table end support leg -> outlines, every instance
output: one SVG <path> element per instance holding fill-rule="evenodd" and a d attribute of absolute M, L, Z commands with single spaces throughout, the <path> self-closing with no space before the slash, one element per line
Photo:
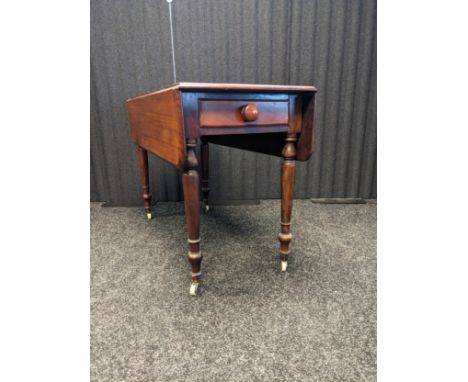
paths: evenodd
<path fill-rule="evenodd" d="M 282 151 L 283 161 L 281 172 L 281 232 L 277 235 L 280 242 L 281 271 L 286 271 L 288 264 L 288 257 L 290 253 L 289 245 L 292 239 L 292 235 L 290 231 L 291 217 L 293 198 L 293 194 L 295 175 L 295 166 L 296 148 L 297 134 L 293 133 L 288 133 L 286 139 L 286 143 Z"/>
<path fill-rule="evenodd" d="M 185 213 L 188 231 L 188 238 L 189 248 L 188 259 L 191 265 L 192 271 L 192 280 L 190 290 L 190 295 L 196 295 L 200 283 L 202 255 L 200 249 L 200 235 L 199 196 L 199 186 L 198 163 L 195 152 L 196 143 L 196 139 L 188 139 L 186 143 L 187 149 L 187 156 L 184 169 L 182 176 L 182 181 L 184 196 Z"/>
<path fill-rule="evenodd" d="M 152 219 L 151 200 L 152 196 L 149 191 L 149 182 L 148 159 L 148 154 L 146 150 L 139 146 L 138 147 L 138 158 L 140 174 L 140 179 L 141 185 L 143 192 L 143 198 L 144 208 L 148 219 L 150 220 Z"/>

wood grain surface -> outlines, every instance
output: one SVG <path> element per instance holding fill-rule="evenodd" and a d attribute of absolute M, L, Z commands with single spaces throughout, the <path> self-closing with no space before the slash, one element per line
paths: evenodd
<path fill-rule="evenodd" d="M 168 89 L 164 91 L 134 98 L 128 100 L 127 104 L 131 137 L 136 144 L 174 165 L 182 169 L 185 159 L 186 153 L 184 131 L 182 120 L 182 110 L 179 90 Z"/>

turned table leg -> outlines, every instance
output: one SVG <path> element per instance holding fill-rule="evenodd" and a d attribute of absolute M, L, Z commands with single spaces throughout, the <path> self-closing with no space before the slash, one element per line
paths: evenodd
<path fill-rule="evenodd" d="M 184 196 L 185 212 L 188 231 L 188 238 L 189 248 L 188 259 L 191 265 L 192 271 L 192 281 L 190 291 L 190 295 L 196 295 L 199 284 L 201 272 L 201 265 L 202 257 L 200 249 L 200 235 L 199 196 L 199 177 L 197 168 L 198 164 L 195 153 L 196 139 L 188 139 L 186 143 L 187 149 L 187 156 L 184 171 L 182 175 L 182 180 Z"/>
<path fill-rule="evenodd" d="M 210 208 L 209 203 L 209 194 L 210 190 L 209 185 L 209 149 L 208 142 L 202 140 L 201 151 L 201 160 L 202 164 L 201 169 L 201 190 L 203 195 L 203 199 L 205 207 L 205 211 L 208 212 Z"/>
<path fill-rule="evenodd" d="M 138 157 L 140 174 L 140 178 L 141 184 L 143 191 L 143 196 L 144 206 L 148 220 L 152 218 L 151 203 L 151 195 L 149 191 L 149 186 L 148 163 L 148 154 L 146 150 L 139 146 L 138 147 Z"/>
<path fill-rule="evenodd" d="M 293 199 L 293 195 L 295 172 L 296 145 L 297 135 L 293 133 L 288 133 L 286 139 L 286 143 L 282 151 L 282 155 L 284 159 L 281 172 L 281 231 L 278 236 L 280 244 L 281 270 L 286 272 L 288 256 L 290 252 L 289 246 L 292 236 L 290 229 L 291 215 Z"/>

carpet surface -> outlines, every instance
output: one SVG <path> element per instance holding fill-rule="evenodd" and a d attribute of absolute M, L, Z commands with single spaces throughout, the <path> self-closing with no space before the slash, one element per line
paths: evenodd
<path fill-rule="evenodd" d="M 189 297 L 190 269 L 188 264 L 185 219 L 182 203 L 160 203 L 155 206 L 153 221 L 147 220 L 142 208 L 124 208 L 102 207 L 97 203 L 91 203 L 91 381 L 376 381 L 376 204 L 344 205 L 315 204 L 308 200 L 295 200 L 293 209 L 291 253 L 287 273 L 280 272 L 278 242 L 280 203 L 275 200 L 266 200 L 257 205 L 214 206 L 208 214 L 201 214 L 202 262 L 202 283 L 197 297 Z"/>

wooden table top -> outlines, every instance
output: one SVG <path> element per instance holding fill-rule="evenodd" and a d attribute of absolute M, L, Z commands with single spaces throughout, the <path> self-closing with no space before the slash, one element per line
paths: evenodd
<path fill-rule="evenodd" d="M 173 90 L 190 91 L 196 91 L 211 92 L 215 91 L 232 92 L 253 92 L 276 93 L 313 93 L 317 92 L 317 88 L 313 86 L 301 85 L 284 85 L 262 84 L 251 84 L 229 83 L 212 83 L 190 82 L 179 82 L 159 90 L 131 98 L 132 99 Z"/>

